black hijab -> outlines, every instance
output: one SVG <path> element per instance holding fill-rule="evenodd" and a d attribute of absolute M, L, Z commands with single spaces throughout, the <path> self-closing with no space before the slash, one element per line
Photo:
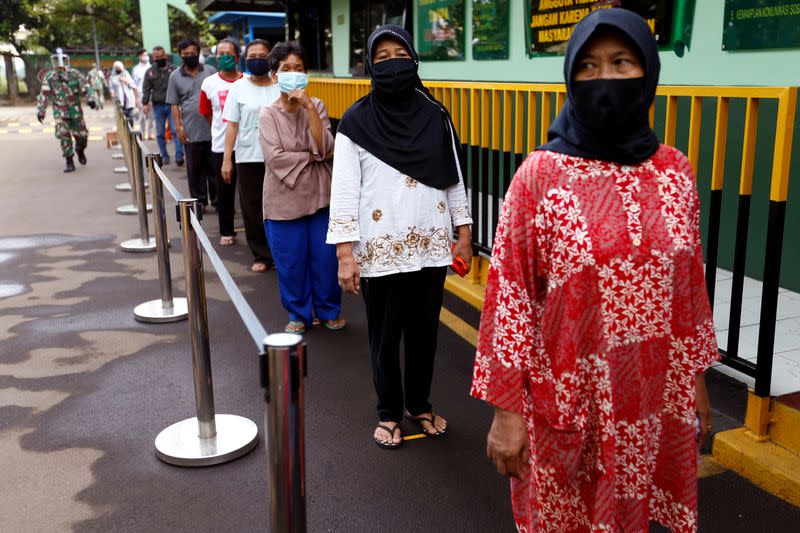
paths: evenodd
<path fill-rule="evenodd" d="M 443 190 L 459 182 L 458 150 L 460 146 L 448 112 L 422 84 L 417 73 L 419 57 L 413 46 L 411 35 L 401 27 L 389 24 L 376 29 L 368 38 L 365 57 L 366 72 L 373 78 L 371 92 L 357 101 L 346 111 L 337 129 L 375 157 L 403 173 L 428 186 Z M 412 59 L 389 59 L 376 66 L 373 62 L 375 46 L 383 38 L 391 38 L 404 44 Z"/>
<path fill-rule="evenodd" d="M 548 131 L 548 142 L 538 148 L 568 155 L 625 164 L 637 164 L 651 157 L 659 148 L 660 142 L 649 124 L 649 110 L 654 100 L 660 71 L 660 63 L 655 37 L 646 22 L 634 12 L 619 8 L 594 11 L 576 25 L 568 43 L 564 66 L 568 100 Z M 575 96 L 573 77 L 578 59 L 585 45 L 596 31 L 615 28 L 637 47 L 644 71 L 644 78 L 636 80 L 603 80 L 628 91 L 626 95 L 616 95 L 618 101 L 625 101 L 626 118 L 620 128 L 603 128 L 592 124 L 592 109 L 582 109 Z M 610 103 L 598 95 L 594 102 L 601 105 Z M 631 82 L 638 83 L 638 89 L 631 93 Z"/>

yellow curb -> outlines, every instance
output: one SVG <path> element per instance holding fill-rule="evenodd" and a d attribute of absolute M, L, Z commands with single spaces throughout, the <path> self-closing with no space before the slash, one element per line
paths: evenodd
<path fill-rule="evenodd" d="M 468 280 L 457 276 L 451 275 L 446 278 L 445 285 L 445 289 L 452 293 L 477 309 L 482 310 L 483 306 L 485 287 L 484 285 L 475 284 Z"/>
<path fill-rule="evenodd" d="M 800 454 L 800 411 L 786 405 L 777 400 L 772 404 L 769 435 L 773 442 L 797 454 Z"/>
<path fill-rule="evenodd" d="M 726 471 L 726 469 L 721 465 L 710 455 L 701 455 L 698 464 L 697 478 L 700 479 L 717 475 Z"/>
<path fill-rule="evenodd" d="M 463 339 L 471 344 L 473 347 L 477 345 L 478 331 L 455 314 L 443 307 L 442 306 L 440 313 L 440 321 L 443 324 Z"/>
<path fill-rule="evenodd" d="M 746 428 L 738 428 L 716 434 L 713 447 L 713 456 L 719 464 L 742 475 L 760 487 L 796 506 L 800 506 L 800 456 L 770 441 L 759 442 L 748 436 Z"/>

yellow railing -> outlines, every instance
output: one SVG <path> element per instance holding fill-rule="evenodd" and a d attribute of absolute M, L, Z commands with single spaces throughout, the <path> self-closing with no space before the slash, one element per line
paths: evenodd
<path fill-rule="evenodd" d="M 505 152 L 528 153 L 545 140 L 549 126 L 566 98 L 564 84 L 497 83 L 485 82 L 429 81 L 424 84 L 449 109 L 462 143 Z M 777 100 L 778 106 L 770 198 L 774 201 L 785 201 L 787 195 L 790 157 L 797 97 L 797 87 L 660 86 L 657 94 L 664 97 L 666 108 L 663 141 L 674 146 L 676 138 L 679 97 L 688 97 L 690 101 L 689 132 L 687 154 L 696 171 L 699 156 L 703 99 L 715 99 L 717 103 L 716 125 L 714 135 L 712 190 L 722 190 L 726 150 L 729 105 L 731 99 L 746 99 L 745 140 L 743 145 L 740 190 L 743 195 L 751 192 L 759 102 L 766 99 Z M 340 118 L 350 105 L 370 91 L 370 80 L 339 78 L 311 78 L 310 91 L 325 102 L 331 118 Z M 655 104 L 650 114 L 653 122 L 656 110 Z"/>
<path fill-rule="evenodd" d="M 724 266 L 733 270 L 728 345 L 722 352 L 726 364 L 756 378 L 755 392 L 760 397 L 769 396 L 785 214 L 798 88 L 788 87 L 659 86 L 657 99 L 650 113 L 651 125 L 658 121 L 663 143 L 675 146 L 680 120 L 688 120 L 685 147 L 687 156 L 704 185 L 704 205 L 708 212 L 706 234 L 706 280 L 712 304 L 716 286 L 715 278 L 722 220 L 736 220 L 734 232 L 728 224 L 726 245 L 734 249 L 733 260 Z M 474 223 L 473 233 L 476 249 L 486 254 L 491 253 L 492 239 L 503 195 L 510 181 L 510 169 L 519 164 L 527 153 L 546 140 L 548 130 L 566 97 L 564 84 L 497 83 L 460 81 L 429 81 L 424 84 L 449 110 L 463 145 L 469 147 L 466 168 L 466 181 L 470 194 Z M 765 246 L 760 334 L 756 364 L 741 358 L 738 351 L 744 274 L 746 261 L 754 169 L 756 164 L 756 138 L 761 135 L 761 142 L 772 141 L 772 159 L 768 206 L 764 202 L 754 208 L 762 214 L 768 213 L 768 224 L 761 244 Z M 318 78 L 311 80 L 310 92 L 325 102 L 331 117 L 338 120 L 352 103 L 370 91 L 370 80 Z M 739 207 L 722 206 L 727 150 L 730 130 L 729 115 L 732 100 L 745 107 L 743 132 L 733 132 L 729 137 L 742 139 L 740 168 L 726 170 L 729 177 L 738 176 Z M 766 139 L 759 129 L 759 110 L 763 101 L 776 101 L 774 140 Z M 703 103 L 715 103 L 715 124 L 703 131 Z M 702 155 L 705 164 L 697 168 Z"/>

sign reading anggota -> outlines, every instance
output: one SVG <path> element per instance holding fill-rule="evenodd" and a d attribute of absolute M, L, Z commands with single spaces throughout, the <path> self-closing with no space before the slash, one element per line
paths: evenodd
<path fill-rule="evenodd" d="M 659 46 L 670 42 L 674 3 L 684 0 L 529 0 L 530 14 L 528 38 L 530 54 L 563 53 L 574 26 L 587 15 L 595 10 L 621 7 L 636 12 L 646 20 L 656 36 Z"/>

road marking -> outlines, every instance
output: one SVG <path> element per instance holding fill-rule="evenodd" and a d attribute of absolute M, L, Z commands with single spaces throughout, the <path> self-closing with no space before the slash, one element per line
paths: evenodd
<path fill-rule="evenodd" d="M 89 128 L 89 131 L 102 131 L 103 129 L 103 127 L 98 126 L 94 126 Z"/>
<path fill-rule="evenodd" d="M 103 140 L 103 137 L 101 136 L 90 136 L 89 135 L 88 140 L 93 141 L 99 141 Z"/>
<path fill-rule="evenodd" d="M 19 127 L 20 125 L 20 123 L 18 122 L 10 122 L 6 125 L 9 127 Z"/>
<path fill-rule="evenodd" d="M 4 134 L 8 133 L 8 130 L 4 129 L 0 129 L 0 134 Z"/>
<path fill-rule="evenodd" d="M 710 455 L 701 455 L 698 462 L 697 478 L 700 479 L 710 477 L 725 472 L 727 469 L 721 465 Z"/>
<path fill-rule="evenodd" d="M 32 133 L 32 129 L 28 128 L 23 128 L 19 130 L 19 133 L 24 134 L 28 134 Z"/>
<path fill-rule="evenodd" d="M 32 121 L 28 123 L 30 124 L 28 125 L 33 126 L 38 126 L 41 124 L 37 121 Z"/>
<path fill-rule="evenodd" d="M 463 339 L 472 345 L 473 347 L 477 345 L 478 331 L 465 321 L 450 311 L 443 307 L 442 306 L 440 314 L 440 321 L 446 326 Z"/>
<path fill-rule="evenodd" d="M 420 434 L 416 434 L 403 436 L 403 440 L 406 441 L 419 439 L 424 438 L 427 436 L 422 433 L 418 433 Z"/>

